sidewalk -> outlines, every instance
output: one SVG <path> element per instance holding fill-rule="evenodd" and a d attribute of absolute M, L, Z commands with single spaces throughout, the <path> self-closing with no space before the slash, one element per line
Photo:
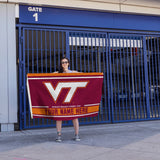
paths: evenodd
<path fill-rule="evenodd" d="M 59 143 L 55 142 L 56 132 L 56 128 L 30 130 L 11 132 L 0 132 L 0 160 L 160 160 L 160 121 L 147 121 L 143 122 L 122 123 L 112 124 L 95 125 L 85 126 L 80 126 L 80 132 L 81 142 L 75 142 L 72 140 L 74 131 L 72 127 L 63 127 L 63 142 Z"/>

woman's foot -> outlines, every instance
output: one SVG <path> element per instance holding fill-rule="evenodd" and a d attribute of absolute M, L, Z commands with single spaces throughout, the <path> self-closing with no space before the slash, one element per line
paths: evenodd
<path fill-rule="evenodd" d="M 57 132 L 57 135 L 56 142 L 61 142 L 62 141 L 61 136 L 61 132 Z"/>
<path fill-rule="evenodd" d="M 79 135 L 75 135 L 74 140 L 76 141 L 80 141 L 80 139 Z"/>
<path fill-rule="evenodd" d="M 62 135 L 58 135 L 56 139 L 56 142 L 61 142 L 62 141 L 61 136 Z"/>

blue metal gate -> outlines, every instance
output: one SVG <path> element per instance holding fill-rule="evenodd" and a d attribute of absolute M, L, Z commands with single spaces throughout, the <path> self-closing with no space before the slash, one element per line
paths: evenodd
<path fill-rule="evenodd" d="M 147 63 L 148 75 L 148 92 L 149 98 L 149 111 L 150 111 L 149 115 L 151 119 L 159 119 L 160 117 L 160 35 L 148 35 L 150 36 L 146 36 L 146 42 L 145 40 L 146 46 Z"/>
<path fill-rule="evenodd" d="M 106 97 L 108 96 L 107 87 L 109 86 L 109 82 L 106 77 L 108 65 L 108 59 L 106 56 L 106 33 L 90 32 L 72 32 L 65 30 L 37 28 L 24 27 L 19 29 L 19 37 L 20 41 L 19 46 L 19 91 L 20 113 L 20 129 L 55 126 L 55 121 L 46 119 L 31 119 L 30 114 L 28 99 L 26 89 L 26 73 L 48 73 L 56 71 L 58 68 L 60 63 L 60 59 L 65 56 L 71 60 L 70 65 L 71 69 L 76 70 L 83 72 L 105 72 L 104 79 L 104 95 L 101 103 L 99 115 L 97 117 L 89 118 L 80 118 L 80 124 L 84 124 L 103 123 L 110 122 L 110 109 L 109 102 Z M 71 121 L 66 121 L 63 125 L 71 125 Z"/>
<path fill-rule="evenodd" d="M 139 120 L 147 119 L 149 111 L 148 112 L 147 92 L 147 82 L 146 84 L 147 76 L 146 57 L 145 50 L 143 42 L 143 36 L 136 35 L 130 34 L 109 34 L 109 40 L 110 38 L 109 45 L 110 67 L 110 71 L 111 93 L 112 115 L 114 123 L 115 122 Z"/>
<path fill-rule="evenodd" d="M 26 89 L 26 73 L 47 73 L 56 71 L 60 63 L 60 59 L 64 56 L 68 57 L 71 60 L 70 65 L 71 70 L 77 70 L 81 72 L 103 72 L 104 74 L 103 93 L 101 102 L 99 115 L 97 117 L 89 118 L 80 118 L 80 124 L 85 124 L 106 123 L 117 122 L 134 121 L 154 119 L 159 119 L 160 103 L 160 57 L 159 53 L 160 47 L 160 35 L 148 35 L 132 33 L 112 33 L 105 30 L 62 28 L 58 28 L 43 26 L 27 26 L 19 25 L 19 97 L 20 129 L 21 129 L 56 126 L 54 120 L 40 119 L 31 119 L 30 114 L 27 94 Z M 63 125 L 71 125 L 71 121 L 65 121 Z"/>
<path fill-rule="evenodd" d="M 56 123 L 52 120 L 46 119 L 31 119 L 30 114 L 28 99 L 26 88 L 26 74 L 29 73 L 48 73 L 53 72 L 57 69 L 60 62 L 61 57 L 63 57 L 66 52 L 66 31 L 60 30 L 47 29 L 39 28 L 20 28 L 19 31 L 19 43 L 20 41 L 19 48 L 19 90 L 20 112 L 20 129 L 32 128 L 47 127 L 54 126 L 55 124 Z"/>
<path fill-rule="evenodd" d="M 159 119 L 160 116 L 159 111 L 160 107 L 159 103 L 160 93 L 160 71 L 159 64 L 160 60 L 159 53 L 160 36 L 152 35 L 128 34 L 124 34 L 110 33 L 108 41 L 109 51 L 110 76 L 111 90 L 111 95 L 112 121 L 114 122 L 133 121 L 155 119 Z"/>
<path fill-rule="evenodd" d="M 111 122 L 110 113 L 110 99 L 108 95 L 110 95 L 109 92 L 109 76 L 106 75 L 110 72 L 108 72 L 108 64 L 107 47 L 106 43 L 107 41 L 107 35 L 106 33 L 98 32 L 76 31 L 78 32 L 73 31 L 75 32 L 69 32 L 69 57 L 72 61 L 70 65 L 72 70 L 77 70 L 81 72 L 102 72 L 104 73 L 103 94 L 100 107 L 100 111 L 98 117 L 84 119 L 80 122 L 84 124 L 99 123 L 104 123 Z"/>

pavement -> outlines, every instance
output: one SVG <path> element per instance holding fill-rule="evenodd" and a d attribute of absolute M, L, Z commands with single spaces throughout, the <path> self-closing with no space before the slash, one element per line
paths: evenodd
<path fill-rule="evenodd" d="M 0 132 L 0 160 L 160 160 L 160 119 L 155 121 L 132 122 L 128 123 L 104 124 L 80 126 L 80 134 L 81 140 L 80 142 L 76 142 L 72 140 L 74 133 L 73 127 L 63 127 L 62 135 L 63 141 L 62 143 L 55 142 L 56 134 L 56 128 L 40 129 L 36 129 L 19 131 L 9 132 Z"/>

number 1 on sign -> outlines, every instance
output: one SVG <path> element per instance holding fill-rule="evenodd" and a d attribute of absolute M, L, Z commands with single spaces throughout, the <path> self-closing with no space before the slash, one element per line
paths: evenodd
<path fill-rule="evenodd" d="M 38 21 L 38 13 L 36 13 L 32 15 L 34 16 L 32 17 L 35 17 L 35 21 Z"/>

